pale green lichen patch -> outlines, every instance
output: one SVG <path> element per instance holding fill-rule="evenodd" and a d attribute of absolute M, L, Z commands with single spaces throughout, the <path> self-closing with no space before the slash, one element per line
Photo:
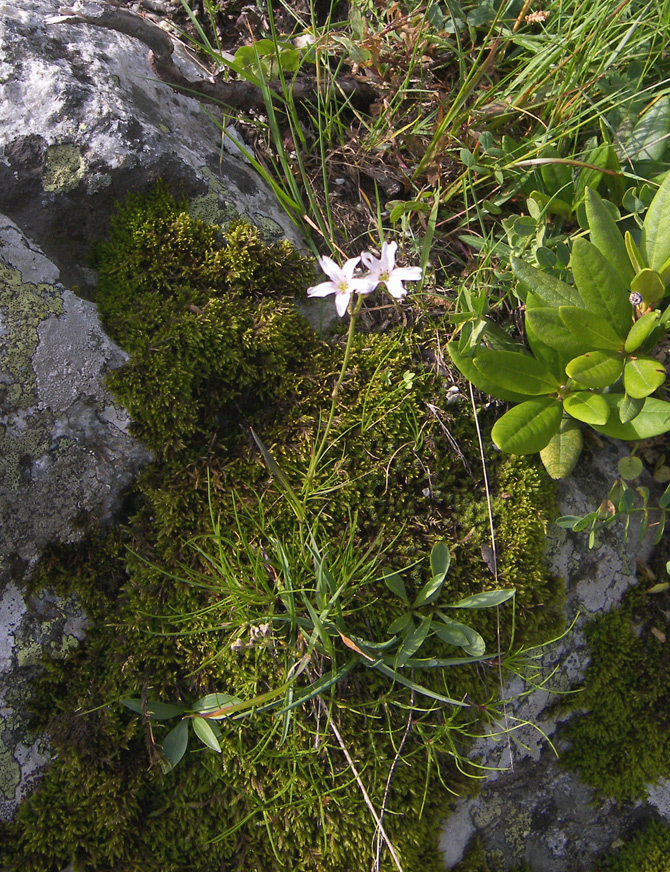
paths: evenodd
<path fill-rule="evenodd" d="M 47 192 L 57 192 L 64 193 L 75 189 L 83 178 L 86 165 L 83 157 L 78 149 L 72 145 L 54 145 L 48 149 L 45 167 L 42 178 L 43 189 Z"/>
<path fill-rule="evenodd" d="M 15 760 L 9 749 L 4 743 L 5 729 L 0 730 L 0 797 L 6 800 L 13 800 L 15 795 L 16 789 L 20 781 L 21 769 L 19 765 Z"/>
<path fill-rule="evenodd" d="M 53 285 L 28 283 L 23 281 L 20 271 L 0 263 L 0 353 L 2 382 L 5 394 L 2 407 L 11 411 L 28 409 L 36 403 L 36 379 L 31 359 L 39 343 L 38 326 L 49 316 L 62 314 L 63 302 L 59 292 Z"/>
<path fill-rule="evenodd" d="M 23 471 L 36 459 L 43 456 L 50 449 L 51 441 L 49 435 L 49 429 L 53 419 L 49 412 L 38 412 L 34 415 L 27 415 L 21 419 L 22 426 L 20 430 L 0 425 L 0 485 L 15 493 L 20 488 Z"/>

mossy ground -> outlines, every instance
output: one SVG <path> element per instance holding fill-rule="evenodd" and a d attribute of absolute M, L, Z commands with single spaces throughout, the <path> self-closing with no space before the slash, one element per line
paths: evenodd
<path fill-rule="evenodd" d="M 644 795 L 646 786 L 670 775 L 670 652 L 665 640 L 670 628 L 668 620 L 670 597 L 667 592 L 647 594 L 641 586 L 627 592 L 621 605 L 610 613 L 598 616 L 586 628 L 591 657 L 583 692 L 575 697 L 572 707 L 578 711 L 565 728 L 564 736 L 570 741 L 570 749 L 561 756 L 564 765 L 577 769 L 582 779 L 601 794 L 623 800 L 638 799 Z"/>
<path fill-rule="evenodd" d="M 301 649 L 278 624 L 265 644 L 247 644 L 249 628 L 282 615 L 282 599 L 264 587 L 253 558 L 278 540 L 296 554 L 299 524 L 259 456 L 248 430 L 253 426 L 295 487 L 300 490 L 342 355 L 342 342 L 319 339 L 295 312 L 292 299 L 313 281 L 313 267 L 286 245 L 266 246 L 253 228 L 235 224 L 225 234 L 194 219 L 160 187 L 147 199 L 132 198 L 118 213 L 109 243 L 97 249 L 100 311 L 109 331 L 132 355 L 109 382 L 135 418 L 137 432 L 156 452 L 157 461 L 143 476 L 129 505 L 127 523 L 106 539 L 55 552 L 44 562 L 38 582 L 78 591 L 95 624 L 86 644 L 64 661 L 48 665 L 36 691 L 36 716 L 49 729 L 58 758 L 13 825 L 0 832 L 4 869 L 55 872 L 72 862 L 77 870 L 165 872 L 172 870 L 360 870 L 371 863 L 375 827 L 322 707 L 315 702 L 296 709 L 282 742 L 283 719 L 265 713 L 225 724 L 221 755 L 192 749 L 176 770 L 164 776 L 156 764 L 165 726 L 145 723 L 117 703 L 124 696 L 187 702 L 214 690 L 248 698 L 277 686 Z M 337 572 L 351 571 L 360 555 L 371 555 L 355 570 L 366 580 L 347 599 L 347 621 L 368 638 L 382 640 L 399 607 L 379 579 L 382 569 L 417 563 L 407 576 L 410 589 L 426 581 L 425 559 L 436 540 L 447 540 L 454 559 L 441 602 L 499 586 L 516 587 L 516 643 L 549 637 L 559 621 L 560 586 L 544 566 L 544 528 L 553 513 L 552 488 L 534 462 L 489 457 L 500 566 L 497 583 L 481 555 L 488 538 L 488 516 L 472 416 L 466 405 L 443 406 L 445 381 L 435 364 L 442 315 L 413 312 L 413 326 L 359 334 L 339 400 L 328 452 L 306 498 L 314 531 Z M 323 698 L 377 809 L 386 801 L 385 825 L 408 871 L 440 868 L 437 820 L 460 779 L 453 761 L 466 742 L 460 729 L 475 730 L 484 707 L 495 702 L 498 667 L 480 664 L 428 673 L 420 679 L 434 691 L 474 703 L 459 713 L 426 701 L 372 669 L 357 668 Z M 499 627 L 494 609 L 472 618 L 494 652 Z M 216 569 L 203 552 L 218 547 L 239 573 L 227 576 Z M 510 607 L 504 608 L 500 630 L 503 647 L 511 636 Z M 316 655 L 301 684 L 330 666 Z M 299 585 L 309 588 L 309 565 L 296 563 Z M 342 663 L 351 652 L 338 640 L 333 658 Z M 460 652 L 441 643 L 431 653 L 453 657 Z M 212 518 L 218 518 L 223 535 L 210 539 Z M 380 870 L 395 868 L 384 849 Z M 455 440 L 471 472 L 452 447 Z M 428 405 L 442 408 L 439 421 Z"/>

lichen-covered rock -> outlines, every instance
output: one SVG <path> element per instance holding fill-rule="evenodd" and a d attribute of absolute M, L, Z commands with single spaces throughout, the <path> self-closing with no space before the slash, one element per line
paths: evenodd
<path fill-rule="evenodd" d="M 74 543 L 90 528 L 109 521 L 118 508 L 122 492 L 150 455 L 128 432 L 129 418 L 102 385 L 104 373 L 122 364 L 127 357 L 102 331 L 94 304 L 79 298 L 58 282 L 58 269 L 8 218 L 0 215 L 0 717 L 0 818 L 9 816 L 46 757 L 45 747 L 27 734 L 24 708 L 29 692 L 28 685 L 45 653 L 62 655 L 82 636 L 86 621 L 76 603 L 45 595 L 27 600 L 23 585 L 46 545 L 52 542 Z"/>
<path fill-rule="evenodd" d="M 648 797 L 621 802 L 598 794 L 574 772 L 560 765 L 559 759 L 570 747 L 559 727 L 573 715 L 557 694 L 575 688 L 584 680 L 591 654 L 584 629 L 586 622 L 615 608 L 627 590 L 637 583 L 638 560 L 644 565 L 653 551 L 650 535 L 641 543 L 634 523 L 626 542 L 621 522 L 600 533 L 594 547 L 589 550 L 587 533 L 575 534 L 552 524 L 548 531 L 548 552 L 552 567 L 566 582 L 566 618 L 574 624 L 567 635 L 542 651 L 534 681 L 540 682 L 556 669 L 548 684 L 520 697 L 530 688 L 520 679 L 507 683 L 504 695 L 512 700 L 507 708 L 508 719 L 497 726 L 517 728 L 512 735 L 478 741 L 472 754 L 491 770 L 478 797 L 461 800 L 442 830 L 441 848 L 449 869 L 461 861 L 468 842 L 476 835 L 488 855 L 499 858 L 495 868 L 510 869 L 523 862 L 534 872 L 565 872 L 572 869 L 593 869 L 594 859 L 643 820 L 660 814 L 670 823 L 670 783 L 667 779 L 649 787 Z M 558 499 L 561 514 L 584 515 L 600 504 L 617 475 L 617 462 L 624 451 L 616 444 L 602 444 L 589 459 L 578 466 L 571 478 L 561 483 Z M 621 768 L 632 765 L 634 754 Z"/>
<path fill-rule="evenodd" d="M 94 285 L 95 275 L 85 263 L 90 243 L 104 235 L 113 206 L 129 191 L 143 190 L 160 178 L 191 200 L 193 212 L 216 224 L 242 215 L 260 226 L 267 235 L 299 242 L 294 225 L 279 206 L 275 196 L 250 167 L 222 150 L 222 132 L 215 122 L 216 110 L 207 113 L 198 103 L 156 80 L 148 66 L 146 46 L 128 36 L 86 23 L 48 23 L 59 12 L 60 0 L 17 0 L 2 7 L 0 31 L 0 207 L 60 269 L 62 282 L 87 294 Z M 201 77 L 203 71 L 185 56 L 178 63 L 193 80 Z"/>

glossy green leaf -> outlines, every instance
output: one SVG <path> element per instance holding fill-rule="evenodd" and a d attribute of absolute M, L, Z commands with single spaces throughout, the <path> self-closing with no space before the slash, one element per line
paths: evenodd
<path fill-rule="evenodd" d="M 629 138 L 625 143 L 626 155 L 631 161 L 659 161 L 663 158 L 667 145 L 667 138 L 670 131 L 670 98 L 663 96 L 652 104 L 650 108 L 639 118 L 632 131 Z"/>
<path fill-rule="evenodd" d="M 580 427 L 573 418 L 564 416 L 558 432 L 552 437 L 547 445 L 540 452 L 540 458 L 549 476 L 556 480 L 566 478 L 573 470 L 582 451 L 583 441 Z"/>
<path fill-rule="evenodd" d="M 631 263 L 634 268 L 636 273 L 647 267 L 643 256 L 634 240 L 630 231 L 626 231 L 624 237 L 626 247 Z"/>
<path fill-rule="evenodd" d="M 610 407 L 601 394 L 584 391 L 578 391 L 570 394 L 564 398 L 563 406 L 566 412 L 574 418 L 590 425 L 597 424 L 603 425 L 607 422 L 611 411 Z"/>
<path fill-rule="evenodd" d="M 433 577 L 425 584 L 417 596 L 413 604 L 412 608 L 416 609 L 434 602 L 439 597 L 445 578 L 446 573 Z"/>
<path fill-rule="evenodd" d="M 193 730 L 200 740 L 208 747 L 217 753 L 221 753 L 220 744 L 212 727 L 205 718 L 197 717 L 192 719 Z"/>
<path fill-rule="evenodd" d="M 658 325 L 661 317 L 661 313 L 658 309 L 647 313 L 634 322 L 626 338 L 624 348 L 627 353 L 631 353 L 637 350 L 648 338 Z"/>
<path fill-rule="evenodd" d="M 390 634 L 397 634 L 402 633 L 414 624 L 412 614 L 408 612 L 398 617 L 392 622 L 387 631 Z"/>
<path fill-rule="evenodd" d="M 573 359 L 566 366 L 567 375 L 582 386 L 588 388 L 605 388 L 615 383 L 622 375 L 624 362 L 621 356 L 615 352 L 601 351 L 591 351 Z"/>
<path fill-rule="evenodd" d="M 611 325 L 602 316 L 584 309 L 575 307 L 561 306 L 559 310 L 560 318 L 573 335 L 582 345 L 583 351 L 594 350 L 620 350 L 623 346 L 623 337 L 619 336 Z"/>
<path fill-rule="evenodd" d="M 632 321 L 632 308 L 629 298 L 628 284 L 593 243 L 579 237 L 573 242 L 571 264 L 575 281 L 586 307 L 600 317 L 605 316 L 617 334 L 622 338 L 626 336 Z"/>
<path fill-rule="evenodd" d="M 241 704 L 242 700 L 235 696 L 224 693 L 210 693 L 196 702 L 193 706 L 191 710 L 201 714 L 210 714 L 226 708 L 230 706 L 235 706 Z M 225 712 L 216 715 L 216 719 L 222 719 L 228 716 Z"/>
<path fill-rule="evenodd" d="M 469 596 L 455 603 L 448 606 L 449 608 L 468 609 L 478 609 L 494 607 L 500 605 L 514 597 L 515 593 L 515 589 L 499 590 L 489 591 Z"/>
<path fill-rule="evenodd" d="M 591 241 L 598 249 L 621 277 L 627 286 L 634 276 L 635 272 L 627 252 L 624 239 L 610 210 L 596 191 L 589 187 L 585 193 L 585 203 Z"/>
<path fill-rule="evenodd" d="M 665 294 L 665 286 L 658 272 L 649 268 L 644 268 L 633 279 L 630 284 L 630 288 L 631 292 L 640 294 L 643 298 L 644 304 L 648 307 L 653 305 L 660 301 Z"/>
<path fill-rule="evenodd" d="M 568 361 L 584 351 L 583 346 L 566 326 L 561 319 L 558 308 L 548 307 L 538 307 L 533 304 L 526 309 L 525 324 L 528 341 L 533 353 L 550 367 L 551 363 L 545 357 L 540 344 L 554 350 L 555 356 L 554 368 L 559 361 Z M 528 294 L 529 302 L 532 296 Z"/>
<path fill-rule="evenodd" d="M 670 431 L 670 403 L 650 397 L 646 398 L 641 411 L 633 420 L 627 423 L 619 422 L 618 408 L 625 396 L 621 394 L 604 394 L 604 398 L 618 414 L 611 414 L 606 425 L 594 425 L 595 430 L 611 437 L 627 440 L 634 440 L 651 438 Z"/>
<path fill-rule="evenodd" d="M 641 250 L 646 259 L 647 263 L 652 269 L 660 271 L 670 256 L 670 176 L 666 175 L 665 179 L 654 197 L 645 217 L 641 239 Z"/>
<path fill-rule="evenodd" d="M 528 398 L 526 394 L 505 390 L 495 383 L 485 377 L 483 373 L 474 366 L 474 357 L 464 355 L 459 352 L 457 342 L 450 342 L 447 346 L 448 353 L 456 366 L 466 378 L 476 387 L 485 393 L 510 402 L 520 402 Z"/>
<path fill-rule="evenodd" d="M 609 160 L 609 152 L 611 148 L 610 143 L 601 143 L 588 151 L 584 158 L 584 162 L 592 166 L 587 167 L 583 167 L 580 171 L 577 182 L 576 199 L 587 188 L 597 189 L 601 182 L 603 177 L 603 173 L 597 169 L 591 167 L 601 167 L 605 170 L 608 166 Z"/>
<path fill-rule="evenodd" d="M 181 715 L 188 710 L 186 706 L 174 704 L 163 703 L 155 701 L 150 701 L 146 703 L 146 713 L 151 719 L 158 720 L 166 720 Z M 142 701 L 139 699 L 126 698 L 121 700 L 122 704 L 135 713 L 142 715 L 145 711 Z"/>
<path fill-rule="evenodd" d="M 475 367 L 484 377 L 488 381 L 497 385 L 503 390 L 534 396 L 555 393 L 561 385 L 543 363 L 527 355 L 508 351 L 490 351 L 484 350 L 476 355 L 474 361 Z"/>
<path fill-rule="evenodd" d="M 431 550 L 430 561 L 431 567 L 431 571 L 434 577 L 440 576 L 444 578 L 449 570 L 451 562 L 451 554 L 446 542 L 440 541 L 435 544 Z"/>
<path fill-rule="evenodd" d="M 180 761 L 184 755 L 188 742 L 188 720 L 181 720 L 177 726 L 167 735 L 162 745 L 162 749 L 167 761 L 163 766 L 164 771 L 167 772 L 174 768 Z"/>
<path fill-rule="evenodd" d="M 622 479 L 631 480 L 638 478 L 643 469 L 643 463 L 639 457 L 631 455 L 621 458 L 618 463 L 618 472 Z"/>
<path fill-rule="evenodd" d="M 395 662 L 397 666 L 401 666 L 421 648 L 431 629 L 432 621 L 430 617 L 423 619 L 417 627 L 405 637 L 403 644 Z"/>
<path fill-rule="evenodd" d="M 645 400 L 644 398 L 633 398 L 628 395 L 625 395 L 623 400 L 618 407 L 619 417 L 622 423 L 627 423 L 631 421 L 639 414 L 643 407 Z"/>
<path fill-rule="evenodd" d="M 664 383 L 666 379 L 665 367 L 658 361 L 653 358 L 640 357 L 626 362 L 624 369 L 624 385 L 626 394 L 635 399 L 640 399 L 648 396 Z"/>
<path fill-rule="evenodd" d="M 518 258 L 512 257 L 511 262 L 515 274 L 522 284 L 547 306 L 556 307 L 561 305 L 580 306 L 584 304 L 578 289 L 556 278 L 533 267 L 525 261 Z"/>
<path fill-rule="evenodd" d="M 500 449 L 508 453 L 520 455 L 538 452 L 545 447 L 559 429 L 563 412 L 562 405 L 557 399 L 547 397 L 529 400 L 511 409 L 497 421 L 492 430 L 493 441 Z"/>
<path fill-rule="evenodd" d="M 384 582 L 391 591 L 393 593 L 404 601 L 409 606 L 409 600 L 404 582 L 402 578 L 397 572 L 384 573 Z"/>
<path fill-rule="evenodd" d="M 470 628 L 456 621 L 445 621 L 443 617 L 441 620 L 434 620 L 432 626 L 433 631 L 437 637 L 447 644 L 462 647 L 470 645 L 470 635 L 465 631 Z"/>
<path fill-rule="evenodd" d="M 572 170 L 567 164 L 560 162 L 561 155 L 555 146 L 547 146 L 540 151 L 539 158 L 548 159 L 554 158 L 558 159 L 556 163 L 548 163 L 540 165 L 540 174 L 545 185 L 546 189 L 549 194 L 553 194 L 562 193 L 567 199 L 571 199 L 564 192 L 568 189 L 572 189 Z"/>

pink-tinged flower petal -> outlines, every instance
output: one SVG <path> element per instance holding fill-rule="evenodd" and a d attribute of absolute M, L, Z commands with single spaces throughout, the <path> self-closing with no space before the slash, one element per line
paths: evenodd
<path fill-rule="evenodd" d="M 376 277 L 372 276 L 364 276 L 364 277 L 352 279 L 349 284 L 350 289 L 361 295 L 369 294 L 374 291 L 379 283 Z"/>
<path fill-rule="evenodd" d="M 319 258 L 319 265 L 322 270 L 333 282 L 338 283 L 342 281 L 343 277 L 343 272 L 337 263 L 327 256 L 323 256 Z"/>
<path fill-rule="evenodd" d="M 395 253 L 397 249 L 397 242 L 386 243 L 385 241 L 382 246 L 381 259 L 381 268 L 383 272 L 390 272 L 394 269 L 395 259 Z"/>
<path fill-rule="evenodd" d="M 338 292 L 335 299 L 335 304 L 337 312 L 340 318 L 344 317 L 347 311 L 351 295 L 350 293 L 344 292 Z"/>
<path fill-rule="evenodd" d="M 337 292 L 338 290 L 337 286 L 333 281 L 321 283 L 307 289 L 307 295 L 310 297 L 324 297 Z"/>
<path fill-rule="evenodd" d="M 358 257 L 347 260 L 343 266 L 341 271 L 347 280 L 351 280 L 353 276 L 354 271 L 360 260 L 360 257 Z"/>
<path fill-rule="evenodd" d="M 386 286 L 389 293 L 396 299 L 403 299 L 407 294 L 407 290 L 403 287 L 401 279 L 395 275 L 395 270 L 389 277 L 386 282 Z"/>
<path fill-rule="evenodd" d="M 396 277 L 402 281 L 417 281 L 422 279 L 422 269 L 419 267 L 398 267 L 393 270 L 393 276 Z"/>

